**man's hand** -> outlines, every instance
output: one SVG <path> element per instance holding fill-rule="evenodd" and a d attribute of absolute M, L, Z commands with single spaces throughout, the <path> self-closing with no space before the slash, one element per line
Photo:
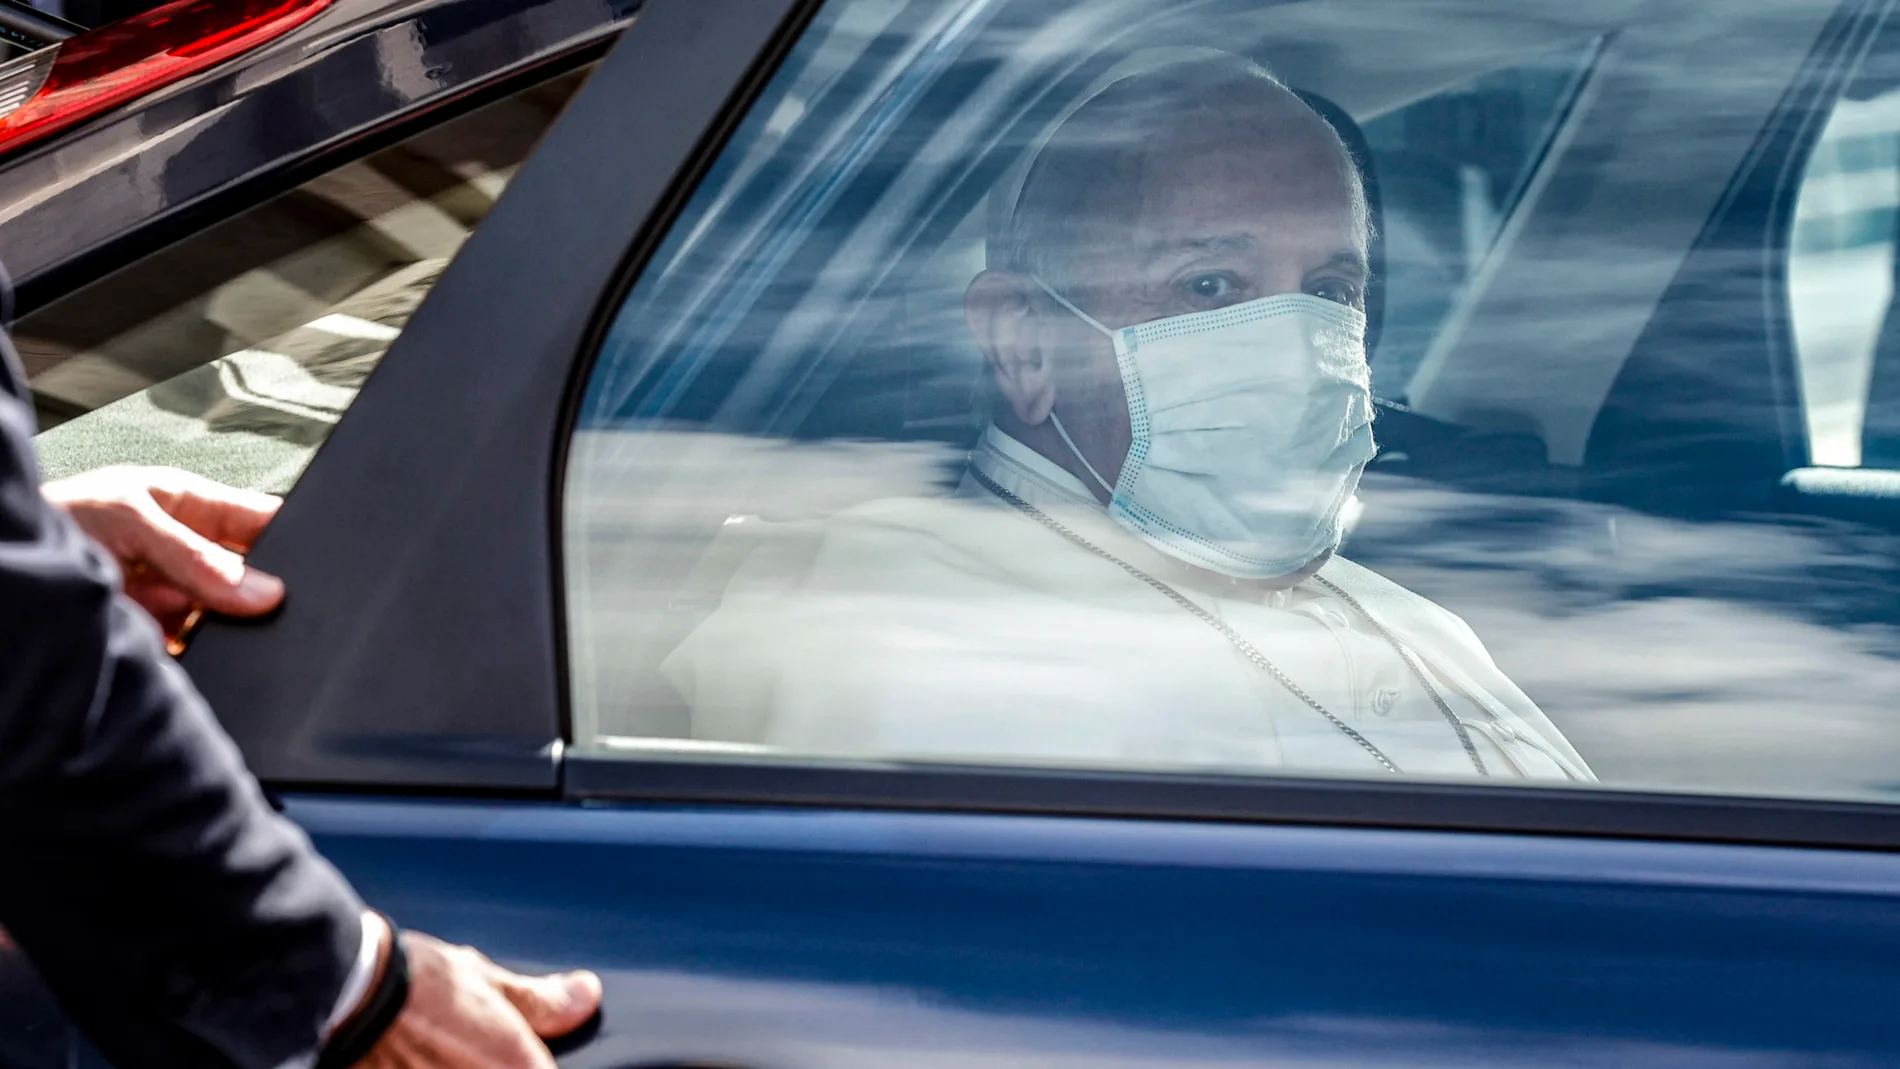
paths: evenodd
<path fill-rule="evenodd" d="M 358 1065 L 358 1069 L 556 1069 L 544 1040 L 568 1034 L 586 1023 L 599 1009 L 603 992 L 597 975 L 584 971 L 536 977 L 522 976 L 499 966 L 471 947 L 450 945 L 425 934 L 405 931 L 401 936 L 410 971 L 409 997 L 395 1022 Z"/>
<path fill-rule="evenodd" d="M 281 500 L 273 495 L 228 487 L 197 475 L 173 468 L 119 466 L 101 469 L 44 484 L 41 491 L 48 501 L 65 509 L 78 526 L 116 558 L 124 574 L 125 592 L 159 622 L 169 640 L 179 638 L 192 614 L 200 608 L 236 616 L 256 616 L 270 612 L 282 602 L 285 590 L 279 578 L 247 566 L 242 558 L 276 512 Z"/>

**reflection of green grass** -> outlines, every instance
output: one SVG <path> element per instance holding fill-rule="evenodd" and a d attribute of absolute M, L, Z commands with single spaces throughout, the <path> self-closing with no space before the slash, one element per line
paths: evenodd
<path fill-rule="evenodd" d="M 183 468 L 228 484 L 282 494 L 294 483 L 315 451 L 315 443 L 303 444 L 267 434 L 216 431 L 200 420 L 158 408 L 143 392 L 124 399 L 45 432 L 35 439 L 44 478 L 52 479 L 115 464 L 162 464 Z"/>
<path fill-rule="evenodd" d="M 45 478 L 56 478 L 114 464 L 159 464 L 180 467 L 232 485 L 278 493 L 288 491 L 384 354 L 389 341 L 337 335 L 311 326 L 299 326 L 254 349 L 231 354 L 47 430 L 35 438 Z M 438 278 L 446 262 L 429 259 L 403 268 L 337 305 L 328 314 L 341 314 L 399 330 Z"/>

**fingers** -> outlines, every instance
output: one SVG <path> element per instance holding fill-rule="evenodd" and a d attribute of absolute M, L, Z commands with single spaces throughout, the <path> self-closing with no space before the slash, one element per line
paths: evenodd
<path fill-rule="evenodd" d="M 442 1005 L 439 999 L 428 1005 L 418 998 L 412 985 L 412 1002 L 357 1069 L 555 1069 L 555 1062 L 545 1046 L 525 1026 L 517 1013 L 491 989 L 474 993 L 461 990 L 452 1005 Z"/>
<path fill-rule="evenodd" d="M 214 542 L 243 551 L 251 547 L 281 507 L 282 499 L 270 494 L 227 486 L 191 472 L 175 469 L 158 469 L 153 472 L 151 495 L 163 509 L 188 527 Z"/>
<path fill-rule="evenodd" d="M 451 946 L 421 933 L 406 932 L 401 936 L 410 967 L 410 997 L 395 1022 L 360 1065 L 369 1069 L 555 1069 L 554 1059 L 497 980 L 500 975 L 511 976 L 471 948 Z"/>
<path fill-rule="evenodd" d="M 64 508 L 77 524 L 116 558 L 126 575 L 126 592 L 162 622 L 181 619 L 199 606 L 229 615 L 254 616 L 273 611 L 283 600 L 283 584 L 274 576 L 245 566 L 242 556 L 273 517 L 281 501 L 272 495 L 227 487 L 187 471 L 164 468 L 111 467 L 44 484 L 41 490 L 48 500 Z"/>
<path fill-rule="evenodd" d="M 596 1014 L 601 1006 L 602 988 L 599 978 L 591 972 L 581 971 L 540 976 L 527 976 L 513 972 L 484 959 L 492 983 L 522 1016 L 538 1036 L 547 1039 L 563 1036 L 579 1028 Z"/>
<path fill-rule="evenodd" d="M 277 577 L 246 565 L 240 555 L 210 540 L 154 504 L 138 508 L 143 523 L 131 533 L 133 555 L 196 602 L 218 612 L 239 616 L 256 616 L 272 611 L 283 601 L 284 585 Z"/>

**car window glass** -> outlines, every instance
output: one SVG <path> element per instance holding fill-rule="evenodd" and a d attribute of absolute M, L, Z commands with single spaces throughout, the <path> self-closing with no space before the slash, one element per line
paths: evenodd
<path fill-rule="evenodd" d="M 1799 179 L 1833 149 L 1826 117 L 1863 96 L 1858 63 L 1889 48 L 1875 4 L 1686 5 L 1443 0 L 1164 4 L 1142 0 L 832 0 L 764 90 L 614 314 L 587 381 L 568 458 L 563 516 L 574 746 L 599 754 L 744 753 L 748 760 L 928 760 L 1042 766 L 1449 778 L 1886 798 L 1900 741 L 1886 711 L 1900 679 L 1894 495 L 1811 466 L 1785 265 L 1813 230 Z"/>
<path fill-rule="evenodd" d="M 224 482 L 280 493 L 290 488 L 467 236 L 485 215 L 533 146 L 586 76 L 582 70 L 542 83 L 306 182 L 294 190 L 225 220 L 21 318 L 14 333 L 42 426 L 35 442 L 45 477 L 53 478 L 118 462 L 181 466 Z"/>
<path fill-rule="evenodd" d="M 1596 57 L 1599 42 L 1594 40 L 1477 77 L 1464 84 L 1363 121 L 1368 153 L 1364 165 L 1382 201 L 1383 303 L 1381 328 L 1373 342 L 1373 384 L 1380 397 L 1403 401 L 1410 376 L 1424 360 L 1445 319 L 1482 268 L 1503 223 L 1516 206 Z"/>
<path fill-rule="evenodd" d="M 1900 468 L 1900 411 L 1888 411 L 1900 397 L 1899 324 L 1889 322 L 1895 269 L 1896 208 L 1900 206 L 1900 87 L 1862 83 L 1837 103 L 1807 164 L 1796 207 L 1789 266 L 1789 297 L 1812 464 L 1834 467 Z"/>

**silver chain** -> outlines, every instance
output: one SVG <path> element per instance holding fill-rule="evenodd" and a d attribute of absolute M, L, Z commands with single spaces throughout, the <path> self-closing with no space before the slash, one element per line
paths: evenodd
<path fill-rule="evenodd" d="M 969 471 L 980 484 L 1020 512 L 1082 548 L 1111 563 L 1151 587 L 1222 635 L 1238 652 L 1361 747 L 1388 772 L 1398 774 L 1402 771 L 1381 749 L 1314 699 L 1237 631 L 1168 584 L 1098 546 L 992 480 L 985 473 L 973 467 Z M 1346 592 L 1328 580 L 1315 576 L 1315 580 L 1357 612 L 1392 646 L 1452 726 L 1478 773 L 1489 774 L 1466 728 L 1397 639 Z"/>
<path fill-rule="evenodd" d="M 1482 776 L 1490 774 L 1465 725 L 1431 682 L 1411 652 L 1379 621 L 1350 594 L 1322 576 L 1314 575 L 1314 580 L 1348 605 L 1384 638 L 1404 662 L 1414 677 L 1453 729 L 1477 772 Z"/>

